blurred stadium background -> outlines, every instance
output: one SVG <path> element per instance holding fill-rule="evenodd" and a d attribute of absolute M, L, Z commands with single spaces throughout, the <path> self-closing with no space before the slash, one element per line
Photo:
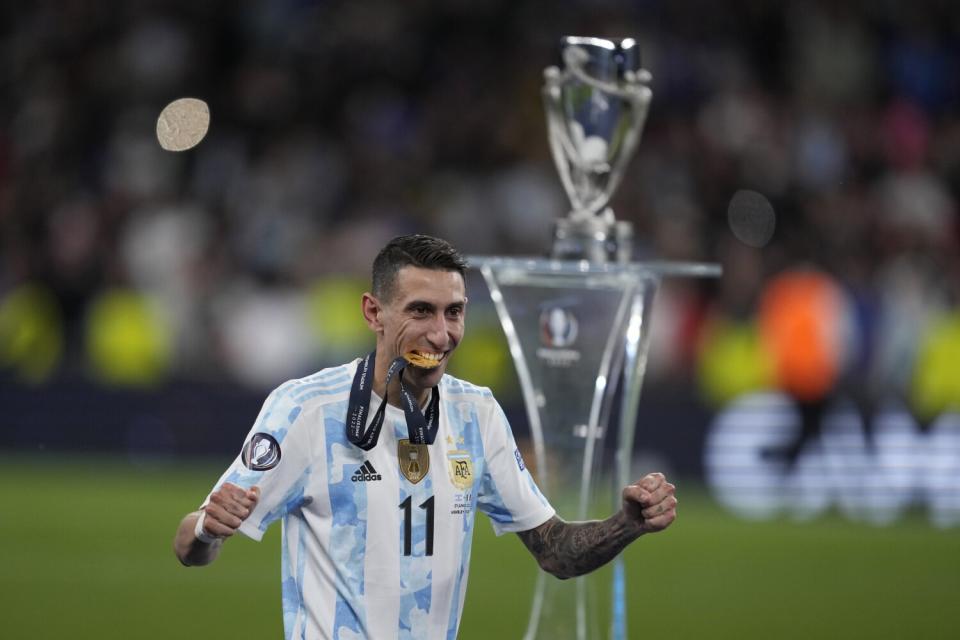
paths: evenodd
<path fill-rule="evenodd" d="M 442 235 L 470 254 L 541 254 L 549 247 L 552 222 L 567 205 L 549 154 L 539 93 L 543 67 L 554 63 L 562 34 L 636 36 L 653 79 L 654 100 L 639 152 L 613 202 L 617 215 L 636 224 L 639 257 L 719 262 L 725 273 L 719 281 L 669 281 L 657 299 L 652 350 L 638 424 L 636 471 L 663 468 L 679 480 L 682 517 L 668 535 L 643 541 L 628 553 L 632 637 L 957 637 L 960 617 L 960 362 L 960 6 L 950 2 L 574 1 L 555 5 L 531 0 L 40 2 L 0 6 L 0 486 L 4 638 L 280 637 L 277 533 L 261 546 L 243 540 L 206 571 L 180 569 L 169 547 L 178 518 L 196 505 L 238 449 L 267 391 L 279 382 L 357 356 L 373 344 L 357 313 L 371 256 L 389 237 L 414 230 Z M 535 569 L 516 539 L 494 541 L 481 517 L 462 638 L 521 635 Z M 527 424 L 506 347 L 482 283 L 472 278 L 469 332 L 451 372 L 494 388 L 523 439 Z M 209 102 L 212 128 L 198 148 L 176 154 L 162 151 L 155 138 L 156 119 L 164 105 L 184 95 Z"/>

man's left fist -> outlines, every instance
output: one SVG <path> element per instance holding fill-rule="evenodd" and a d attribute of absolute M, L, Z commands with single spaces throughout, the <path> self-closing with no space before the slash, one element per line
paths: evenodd
<path fill-rule="evenodd" d="M 665 529 L 675 520 L 677 500 L 675 496 L 675 486 L 667 481 L 663 473 L 652 473 L 645 476 L 635 483 L 625 487 L 622 493 L 624 511 L 627 516 L 639 523 L 644 533 L 655 532 Z"/>

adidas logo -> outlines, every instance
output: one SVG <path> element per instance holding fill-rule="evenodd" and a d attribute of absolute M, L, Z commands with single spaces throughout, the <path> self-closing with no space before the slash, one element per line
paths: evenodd
<path fill-rule="evenodd" d="M 351 479 L 354 482 L 359 482 L 380 481 L 382 478 L 369 461 L 366 461 L 354 474 Z"/>

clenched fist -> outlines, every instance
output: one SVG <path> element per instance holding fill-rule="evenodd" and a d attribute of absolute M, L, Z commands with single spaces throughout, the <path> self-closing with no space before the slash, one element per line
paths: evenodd
<path fill-rule="evenodd" d="M 637 482 L 624 488 L 622 493 L 624 513 L 633 520 L 638 522 L 645 533 L 661 531 L 666 528 L 675 520 L 677 500 L 675 496 L 675 486 L 668 482 L 662 473 L 652 473 L 645 476 Z"/>
<path fill-rule="evenodd" d="M 203 532 L 210 536 L 225 538 L 233 535 L 242 523 L 250 514 L 258 502 L 260 493 L 259 488 L 255 486 L 246 490 L 231 483 L 225 483 L 211 495 L 208 504 L 202 508 L 204 515 L 202 527 Z"/>

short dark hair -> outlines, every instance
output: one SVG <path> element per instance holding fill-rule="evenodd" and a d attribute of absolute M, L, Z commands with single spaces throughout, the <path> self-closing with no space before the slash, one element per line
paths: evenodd
<path fill-rule="evenodd" d="M 461 276 L 465 276 L 468 265 L 465 259 L 454 247 L 444 240 L 431 236 L 419 234 L 398 236 L 384 246 L 374 260 L 372 271 L 372 293 L 383 301 L 391 300 L 395 292 L 397 274 L 401 268 L 408 266 L 437 270 L 458 272 Z"/>

